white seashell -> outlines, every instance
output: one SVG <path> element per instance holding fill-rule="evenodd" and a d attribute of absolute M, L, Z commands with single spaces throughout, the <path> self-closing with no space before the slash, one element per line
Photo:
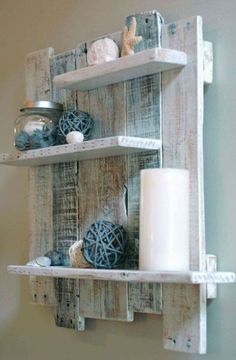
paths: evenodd
<path fill-rule="evenodd" d="M 67 143 L 71 144 L 72 143 L 79 143 L 83 142 L 84 138 L 84 136 L 81 132 L 77 131 L 72 131 L 66 135 L 66 139 Z"/>
<path fill-rule="evenodd" d="M 51 259 L 47 257 L 43 256 L 39 257 L 37 257 L 37 258 L 27 263 L 28 266 L 43 267 L 47 267 L 51 265 Z"/>
<path fill-rule="evenodd" d="M 39 257 L 38 256 L 35 260 L 36 264 L 37 264 L 42 267 L 46 267 L 51 265 L 51 259 L 47 257 L 43 256 Z"/>
<path fill-rule="evenodd" d="M 85 259 L 81 250 L 82 248 L 83 240 L 78 240 L 80 241 L 76 241 L 69 249 L 69 254 L 71 262 L 71 265 L 74 267 L 83 268 L 87 268 L 92 267 Z"/>
<path fill-rule="evenodd" d="M 118 58 L 119 56 L 119 48 L 115 42 L 112 39 L 108 38 L 104 38 L 93 42 L 93 43 L 88 50 L 87 57 L 87 61 L 89 65 L 95 65 L 100 64 L 114 60 Z"/>
<path fill-rule="evenodd" d="M 26 265 L 28 266 L 39 267 L 41 266 L 37 264 L 35 260 L 33 260 L 28 262 L 27 263 Z"/>
<path fill-rule="evenodd" d="M 34 132 L 36 130 L 41 130 L 41 131 L 43 130 L 43 126 L 46 124 L 42 123 L 41 123 L 37 121 L 33 121 L 26 123 L 26 124 L 23 129 L 26 133 L 31 136 Z"/>

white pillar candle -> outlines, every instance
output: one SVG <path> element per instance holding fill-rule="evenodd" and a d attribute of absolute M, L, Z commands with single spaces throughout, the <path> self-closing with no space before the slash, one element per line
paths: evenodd
<path fill-rule="evenodd" d="M 141 171 L 141 187 L 140 210 L 140 231 L 139 254 L 139 267 L 141 270 L 160 271 L 182 271 L 189 270 L 189 171 L 182 169 L 164 169 L 146 169 Z"/>

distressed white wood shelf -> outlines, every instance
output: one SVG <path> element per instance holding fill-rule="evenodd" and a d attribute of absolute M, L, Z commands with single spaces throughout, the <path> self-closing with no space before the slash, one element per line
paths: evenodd
<path fill-rule="evenodd" d="M 8 272 L 12 274 L 50 277 L 93 280 L 102 280 L 132 282 L 168 283 L 195 284 L 222 283 L 234 283 L 236 280 L 236 274 L 232 272 L 211 272 L 189 271 L 161 271 L 157 272 L 151 271 L 125 270 L 112 270 L 90 269 L 85 269 L 65 267 L 34 267 L 25 265 L 8 265 Z"/>
<path fill-rule="evenodd" d="M 79 144 L 69 144 L 56 146 L 34 150 L 30 150 L 23 152 L 18 152 L 14 154 L 0 154 L 0 164 L 19 166 L 36 166 L 54 163 L 67 162 L 78 160 L 87 160 L 106 157 L 125 155 L 146 151 L 155 151 L 161 148 L 161 140 L 133 137 L 123 136 L 116 136 L 114 137 L 110 137 L 92 140 L 87 141 Z"/>
<path fill-rule="evenodd" d="M 187 56 L 185 52 L 170 49 L 160 48 L 150 48 L 152 49 L 145 50 L 130 56 L 123 57 L 106 63 L 88 67 L 58 75 L 54 77 L 54 84 L 59 88 L 85 91 L 120 82 L 156 73 L 170 70 L 183 67 L 187 64 Z"/>

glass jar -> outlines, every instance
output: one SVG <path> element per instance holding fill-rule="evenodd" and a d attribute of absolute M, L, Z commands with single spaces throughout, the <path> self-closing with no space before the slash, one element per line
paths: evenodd
<path fill-rule="evenodd" d="M 34 149 L 47 147 L 51 146 L 56 145 L 57 139 L 57 133 L 56 128 L 57 122 L 62 113 L 63 109 L 63 105 L 62 104 L 50 101 L 26 101 L 24 108 L 19 110 L 23 113 L 16 119 L 14 128 L 15 146 L 18 150 L 22 151 Z"/>

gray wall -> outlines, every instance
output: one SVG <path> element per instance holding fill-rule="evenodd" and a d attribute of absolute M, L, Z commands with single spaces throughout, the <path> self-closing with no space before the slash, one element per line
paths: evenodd
<path fill-rule="evenodd" d="M 208 252 L 219 255 L 219 269 L 236 271 L 235 255 L 236 251 L 236 197 L 235 180 L 236 168 L 235 153 L 236 148 L 235 93 L 236 73 L 235 69 L 236 41 L 235 20 L 236 0 L 75 0 L 0 0 L 0 10 L 0 152 L 12 151 L 12 134 L 13 122 L 24 99 L 24 57 L 26 53 L 50 46 L 54 47 L 57 53 L 72 48 L 81 41 L 121 29 L 126 15 L 135 12 L 153 9 L 158 9 L 168 22 L 197 14 L 203 17 L 205 39 L 215 43 L 215 75 L 214 84 L 206 90 L 205 105 L 205 177 L 207 246 Z M 162 349 L 162 317 L 138 315 L 132 324 L 99 321 L 87 321 L 87 332 L 81 333 L 54 327 L 52 309 L 29 305 L 29 296 L 28 279 L 6 275 L 6 264 L 26 263 L 28 250 L 27 237 L 27 171 L 23 169 L 7 168 L 0 166 L 0 266 L 1 270 L 0 283 L 0 360 L 39 360 L 46 359 L 69 360 L 79 357 L 89 359 L 146 359 L 178 360 L 197 359 L 201 357 L 167 352 Z M 209 305 L 208 318 L 208 355 L 202 358 L 209 360 L 235 360 L 236 356 L 236 309 L 236 285 L 219 286 L 219 298 Z"/>

